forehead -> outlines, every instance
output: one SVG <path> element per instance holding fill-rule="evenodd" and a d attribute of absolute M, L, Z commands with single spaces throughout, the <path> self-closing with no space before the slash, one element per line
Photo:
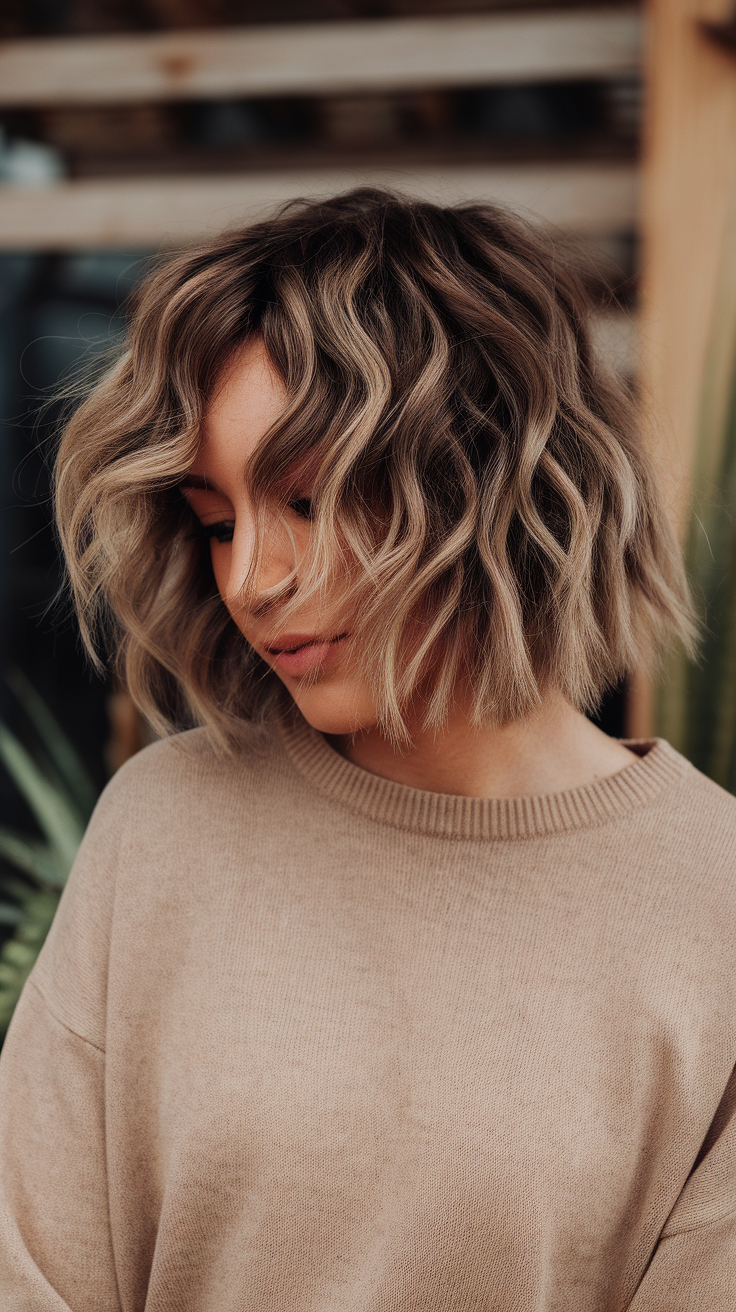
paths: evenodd
<path fill-rule="evenodd" d="M 271 362 L 260 338 L 252 338 L 232 358 L 223 370 L 205 414 L 201 443 L 191 472 L 210 473 L 217 481 L 227 469 L 240 472 L 267 431 L 282 413 L 286 399 L 284 384 Z"/>

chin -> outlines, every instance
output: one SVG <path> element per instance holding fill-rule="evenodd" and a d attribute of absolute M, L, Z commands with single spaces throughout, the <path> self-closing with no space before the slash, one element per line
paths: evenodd
<path fill-rule="evenodd" d="M 376 709 L 367 689 L 346 684 L 341 680 L 318 682 L 309 687 L 292 689 L 291 694 L 305 720 L 316 730 L 326 735 L 335 736 L 353 735 L 376 727 L 378 719 Z"/>

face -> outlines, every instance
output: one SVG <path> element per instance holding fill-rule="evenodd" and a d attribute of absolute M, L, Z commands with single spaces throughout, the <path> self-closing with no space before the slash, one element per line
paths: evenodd
<path fill-rule="evenodd" d="M 369 685 L 356 667 L 351 648 L 350 617 L 340 605 L 340 578 L 335 579 L 333 598 L 323 605 L 312 599 L 294 613 L 285 631 L 278 602 L 270 607 L 262 605 L 263 594 L 296 572 L 296 582 L 310 535 L 309 486 L 297 480 L 292 500 L 285 511 L 269 513 L 256 584 L 254 599 L 244 602 L 242 588 L 250 570 L 255 544 L 255 515 L 244 472 L 247 462 L 284 408 L 286 397 L 283 383 L 269 360 L 260 338 L 251 339 L 226 370 L 207 410 L 200 448 L 181 488 L 209 542 L 214 576 L 222 599 L 242 635 L 277 674 L 310 724 L 326 734 L 341 735 L 375 727 L 377 716 Z"/>

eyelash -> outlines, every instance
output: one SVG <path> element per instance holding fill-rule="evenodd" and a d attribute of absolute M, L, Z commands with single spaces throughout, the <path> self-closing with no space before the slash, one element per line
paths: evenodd
<path fill-rule="evenodd" d="M 304 497 L 294 499 L 288 503 L 288 508 L 290 509 L 300 517 L 309 520 L 312 518 L 312 501 L 308 498 Z"/>
<path fill-rule="evenodd" d="M 230 521 L 221 521 L 206 526 L 201 524 L 196 527 L 192 536 L 206 540 L 216 538 L 218 542 L 223 543 L 229 542 L 233 540 L 234 530 L 234 522 Z"/>
<path fill-rule="evenodd" d="M 198 524 L 191 536 L 208 541 L 214 538 L 220 543 L 232 542 L 234 533 L 234 521 L 219 521 L 209 525 Z M 288 508 L 304 519 L 312 519 L 312 505 L 309 498 L 298 498 L 288 503 Z"/>

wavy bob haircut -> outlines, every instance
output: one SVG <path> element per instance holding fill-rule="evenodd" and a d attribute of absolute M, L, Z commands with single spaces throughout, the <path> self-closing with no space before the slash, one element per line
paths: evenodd
<path fill-rule="evenodd" d="M 84 640 L 96 660 L 106 648 L 137 704 L 159 730 L 205 722 L 226 739 L 235 721 L 256 716 L 272 700 L 274 676 L 246 644 L 217 593 L 206 545 L 192 535 L 192 514 L 177 487 L 197 452 L 205 409 L 227 364 L 250 336 L 259 334 L 286 387 L 287 406 L 245 470 L 256 508 L 293 497 L 293 470 L 306 459 L 315 470 L 308 555 L 277 598 L 286 615 L 311 590 L 328 590 L 335 559 L 348 560 L 355 644 L 375 689 L 382 727 L 396 740 L 406 736 L 406 709 L 419 698 L 428 725 L 442 725 L 460 680 L 470 691 L 475 722 L 503 724 L 531 713 L 547 689 L 558 689 L 576 708 L 593 709 L 606 689 L 649 658 L 663 630 L 675 630 L 690 648 L 694 626 L 680 555 L 639 435 L 635 406 L 590 346 L 588 296 L 549 238 L 494 205 L 443 207 L 379 190 L 359 189 L 326 201 L 294 201 L 269 219 L 168 257 L 144 282 L 132 306 L 125 352 L 87 391 L 62 434 L 56 473 L 57 521 Z"/>

